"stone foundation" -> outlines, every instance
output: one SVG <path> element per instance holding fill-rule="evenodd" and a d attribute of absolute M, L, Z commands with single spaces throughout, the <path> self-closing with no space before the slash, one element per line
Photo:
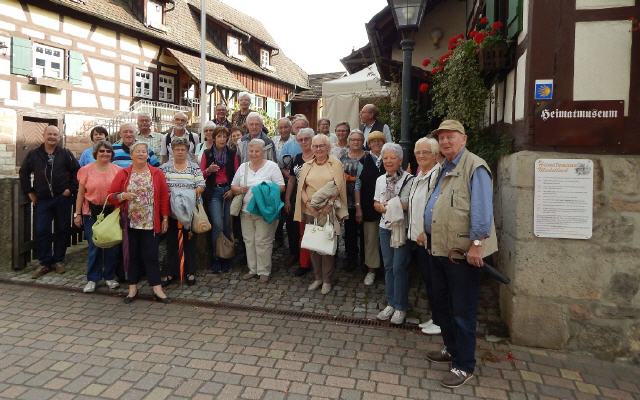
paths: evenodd
<path fill-rule="evenodd" d="M 501 159 L 497 173 L 498 191 L 495 201 L 497 227 L 499 232 L 500 266 L 512 279 L 512 285 L 501 287 L 500 299 L 502 316 L 509 327 L 513 343 L 548 348 L 587 351 L 603 359 L 625 358 L 640 363 L 640 156 L 609 156 L 523 151 Z M 594 196 L 593 237 L 587 240 L 536 238 L 533 233 L 534 163 L 538 158 L 587 158 L 594 161 Z"/>

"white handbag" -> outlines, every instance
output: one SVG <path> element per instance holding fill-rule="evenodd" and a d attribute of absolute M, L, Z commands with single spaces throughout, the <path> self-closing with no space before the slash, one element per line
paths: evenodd
<path fill-rule="evenodd" d="M 317 226 L 317 218 L 315 219 L 313 224 L 306 224 L 303 236 L 301 243 L 301 247 L 310 251 L 313 251 L 321 255 L 335 255 L 337 248 L 337 239 L 335 234 L 334 225 L 327 216 L 327 220 L 324 226 Z"/>
<path fill-rule="evenodd" d="M 245 194 L 241 193 L 234 196 L 231 202 L 230 207 L 230 216 L 239 216 L 241 213 Z M 245 165 L 244 172 L 243 182 L 243 186 L 246 187 L 247 183 L 248 168 L 249 162 L 248 160 Z"/>

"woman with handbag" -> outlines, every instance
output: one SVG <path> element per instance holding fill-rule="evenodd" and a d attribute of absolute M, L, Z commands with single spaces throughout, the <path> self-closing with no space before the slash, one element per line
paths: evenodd
<path fill-rule="evenodd" d="M 173 158 L 160 167 L 166 178 L 169 191 L 169 197 L 171 209 L 171 215 L 168 222 L 167 241 L 167 264 L 168 269 L 161 280 L 163 288 L 167 286 L 178 278 L 182 278 L 180 267 L 182 262 L 184 266 L 184 275 L 187 285 L 194 285 L 196 269 L 195 239 L 191 228 L 191 224 L 197 203 L 205 189 L 205 181 L 199 166 L 189 158 L 189 142 L 187 138 L 176 137 L 171 142 Z M 180 235 L 182 239 L 183 247 L 181 255 L 179 251 Z"/>
<path fill-rule="evenodd" d="M 78 227 L 84 226 L 84 234 L 88 244 L 87 271 L 87 283 L 83 289 L 83 293 L 91 293 L 95 291 L 97 283 L 104 279 L 108 289 L 115 289 L 120 285 L 115 278 L 115 269 L 120 248 L 119 244 L 111 248 L 99 249 L 92 241 L 92 228 L 96 220 L 97 215 L 104 209 L 105 216 L 115 208 L 111 205 L 105 205 L 112 181 L 121 168 L 111 163 L 113 156 L 113 148 L 109 142 L 101 140 L 94 143 L 92 156 L 96 161 L 81 167 L 77 174 L 79 185 L 78 194 L 76 200 L 76 213 L 74 213 L 74 224 Z"/>
<path fill-rule="evenodd" d="M 272 254 L 273 244 L 278 223 L 278 218 L 269 224 L 260 216 L 249 213 L 247 208 L 253 196 L 252 188 L 264 182 L 271 182 L 276 184 L 284 191 L 284 179 L 277 163 L 264 159 L 265 142 L 261 139 L 251 139 L 248 144 L 248 161 L 240 165 L 233 179 L 231 189 L 235 196 L 242 200 L 240 217 L 241 221 L 243 238 L 246 248 L 248 272 L 242 278 L 248 280 L 259 276 L 260 282 L 265 283 L 269 281 L 272 264 Z"/>
<path fill-rule="evenodd" d="M 200 166 L 206 180 L 206 197 L 208 201 L 209 214 L 212 224 L 211 236 L 212 242 L 212 254 L 211 269 L 213 273 L 228 272 L 231 268 L 231 260 L 220 256 L 217 250 L 217 242 L 222 240 L 221 247 L 227 238 L 233 246 L 233 238 L 231 226 L 230 204 L 233 197 L 231 189 L 231 183 L 238 167 L 238 159 L 235 151 L 231 150 L 228 145 L 229 130 L 223 126 L 218 126 L 213 129 L 213 145 L 205 152 Z"/>
<path fill-rule="evenodd" d="M 305 163 L 299 173 L 294 220 L 310 224 L 316 222 L 322 227 L 328 222 L 334 225 L 348 216 L 346 187 L 342 163 L 330 154 L 331 146 L 328 136 L 324 135 L 315 135 L 312 140 L 313 158 Z M 315 278 L 314 282 L 309 285 L 308 290 L 312 291 L 322 287 L 321 292 L 324 296 L 331 291 L 335 266 L 334 260 L 335 254 L 320 254 L 315 251 L 311 251 L 311 261 L 313 266 Z M 337 196 L 332 198 L 319 208 L 312 205 L 312 197 L 330 182 L 335 182 Z M 332 240 L 337 241 L 335 235 Z"/>
<path fill-rule="evenodd" d="M 408 267 L 410 255 L 410 247 L 406 241 L 406 214 L 411 183 L 413 177 L 401 168 L 403 156 L 403 152 L 400 145 L 393 143 L 387 143 L 382 147 L 381 154 L 382 162 L 386 173 L 376 180 L 374 199 L 374 208 L 381 216 L 379 234 L 379 240 L 385 273 L 385 290 L 387 305 L 376 317 L 380 320 L 389 320 L 393 324 L 403 324 L 408 306 L 408 296 L 409 284 Z"/>
<path fill-rule="evenodd" d="M 168 188 L 165 177 L 160 169 L 151 166 L 147 163 L 148 153 L 148 145 L 143 142 L 135 142 L 130 147 L 132 162 L 130 166 L 119 171 L 111 185 L 109 201 L 120 207 L 120 212 L 123 229 L 123 259 L 126 276 L 129 284 L 128 294 L 123 301 L 128 304 L 134 301 L 138 293 L 137 283 L 145 271 L 148 282 L 152 288 L 155 300 L 164 303 L 171 303 L 163 290 L 161 284 L 158 254 L 158 236 L 167 232 L 170 210 Z"/>

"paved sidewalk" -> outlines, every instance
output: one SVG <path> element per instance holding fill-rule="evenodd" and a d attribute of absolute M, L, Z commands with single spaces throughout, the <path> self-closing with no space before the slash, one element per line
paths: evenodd
<path fill-rule="evenodd" d="M 639 399 L 640 369 L 631 366 L 604 362 L 588 357 L 479 342 L 477 376 L 466 385 L 454 390 L 440 388 L 438 381 L 445 371 L 442 365 L 430 365 L 425 359 L 425 353 L 441 346 L 439 337 L 428 337 L 406 329 L 375 328 L 283 316 L 275 313 L 196 307 L 178 304 L 164 305 L 141 300 L 127 306 L 117 296 L 85 295 L 72 292 L 5 284 L 0 284 L 0 399 L 52 399 L 285 399 L 444 399 L 457 400 L 479 398 L 508 399 L 594 399 L 598 398 Z M 510 352 L 514 356 L 512 361 L 504 360 Z"/>

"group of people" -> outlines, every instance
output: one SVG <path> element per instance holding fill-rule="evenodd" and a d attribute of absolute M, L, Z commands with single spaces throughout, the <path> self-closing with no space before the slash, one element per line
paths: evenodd
<path fill-rule="evenodd" d="M 198 252 L 192 225 L 193 214 L 200 203 L 207 211 L 211 224 L 209 248 L 211 273 L 228 272 L 234 262 L 216 253 L 218 238 L 240 236 L 237 247 L 246 257 L 247 271 L 241 278 L 269 282 L 272 268 L 273 243 L 283 242 L 286 231 L 290 266 L 298 265 L 293 274 L 301 277 L 312 270 L 314 275 L 307 290 L 328 294 L 332 289 L 337 261 L 334 254 L 306 249 L 301 245 L 307 225 L 331 225 L 344 242 L 346 257 L 342 265 L 346 269 L 363 268 L 365 286 L 372 285 L 381 266 L 384 272 L 386 306 L 376 318 L 402 325 L 408 309 L 409 265 L 411 258 L 419 266 L 432 310 L 432 319 L 420 325 L 425 334 L 442 334 L 445 345 L 441 351 L 429 353 L 430 361 L 452 363 L 451 373 L 441 381 L 447 388 L 462 385 L 473 375 L 479 274 L 484 258 L 497 250 L 492 210 L 492 181 L 488 165 L 465 148 L 466 134 L 463 125 L 453 120 L 444 121 L 436 131 L 414 143 L 414 175 L 402 166 L 409 156 L 393 141 L 389 127 L 379 121 L 376 105 L 366 104 L 360 112 L 362 125 L 354 130 L 345 122 L 338 123 L 331 133 L 331 121 L 322 118 L 315 133 L 303 114 L 277 120 L 277 135 L 269 136 L 260 114 L 250 110 L 251 100 L 247 93 L 238 97 L 240 108 L 228 121 L 226 107 L 221 104 L 215 107 L 215 118 L 202 126 L 202 137 L 187 130 L 187 115 L 176 113 L 172 130 L 163 134 L 152 132 L 150 115 L 137 115 L 137 125 L 121 124 L 117 143 L 109 143 L 106 130 L 98 126 L 91 131 L 93 146 L 83 152 L 78 162 L 60 143 L 59 129 L 51 125 L 44 130 L 44 143 L 26 156 L 20 172 L 23 191 L 35 206 L 37 255 L 39 264 L 33 274 L 34 279 L 53 270 L 63 274 L 68 215 L 74 196 L 77 213 L 72 217 L 75 225 L 83 228 L 89 245 L 86 292 L 93 292 L 102 280 L 111 289 L 117 288 L 116 269 L 121 264 L 129 290 L 124 303 L 131 303 L 137 296 L 139 279 L 145 275 L 157 301 L 170 302 L 163 288 L 182 278 L 190 285 L 195 284 Z M 122 245 L 103 250 L 92 243 L 92 227 L 98 215 L 110 212 L 119 206 L 123 236 Z M 159 270 L 158 240 L 166 236 L 167 268 Z"/>

